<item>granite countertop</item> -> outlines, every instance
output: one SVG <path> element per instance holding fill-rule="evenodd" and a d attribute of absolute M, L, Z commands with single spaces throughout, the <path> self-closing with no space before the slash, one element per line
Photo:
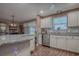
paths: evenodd
<path fill-rule="evenodd" d="M 33 35 L 23 34 L 21 35 L 1 35 L 0 38 L 0 45 L 10 43 L 20 42 L 24 41 L 28 40 L 26 41 L 34 39 L 36 37 Z"/>
<path fill-rule="evenodd" d="M 52 32 L 54 33 L 50 33 L 50 35 L 54 35 L 61 36 L 79 36 L 79 33 L 75 33 L 69 32 Z"/>

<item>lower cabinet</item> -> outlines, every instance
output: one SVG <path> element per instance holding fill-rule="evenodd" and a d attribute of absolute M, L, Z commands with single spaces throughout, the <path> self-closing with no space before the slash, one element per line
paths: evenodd
<path fill-rule="evenodd" d="M 79 52 L 79 37 L 77 36 L 73 38 L 76 40 L 76 48 L 75 52 Z"/>
<path fill-rule="evenodd" d="M 68 38 L 67 41 L 67 50 L 72 51 L 74 51 L 74 53 L 77 49 L 77 44 L 76 46 L 77 41 L 74 39 L 73 38 L 72 36 Z"/>
<path fill-rule="evenodd" d="M 62 49 L 66 49 L 66 41 L 65 36 L 59 36 L 57 39 L 57 48 Z"/>
<path fill-rule="evenodd" d="M 50 36 L 50 46 L 53 47 L 61 49 L 70 51 L 79 53 L 79 37 L 75 36 L 57 36 L 53 35 L 55 36 L 51 35 Z"/>
<path fill-rule="evenodd" d="M 79 52 L 79 39 L 78 37 L 77 44 L 77 51 L 75 52 Z"/>
<path fill-rule="evenodd" d="M 30 47 L 31 51 L 34 51 L 35 47 L 35 39 L 31 39 L 33 40 L 30 40 Z"/>
<path fill-rule="evenodd" d="M 50 36 L 50 45 L 51 47 L 55 47 L 56 49 L 56 41 L 55 36 L 51 35 Z"/>

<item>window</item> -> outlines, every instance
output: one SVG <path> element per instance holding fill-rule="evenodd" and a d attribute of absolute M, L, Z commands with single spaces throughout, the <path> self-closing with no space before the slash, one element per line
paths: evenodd
<path fill-rule="evenodd" d="M 29 29 L 29 34 L 35 34 L 35 27 L 34 26 L 30 26 Z"/>
<path fill-rule="evenodd" d="M 0 23 L 0 32 L 5 32 L 6 30 L 6 24 L 2 23 Z"/>
<path fill-rule="evenodd" d="M 53 29 L 56 30 L 66 30 L 67 28 L 67 16 L 65 16 L 61 17 L 53 18 Z"/>

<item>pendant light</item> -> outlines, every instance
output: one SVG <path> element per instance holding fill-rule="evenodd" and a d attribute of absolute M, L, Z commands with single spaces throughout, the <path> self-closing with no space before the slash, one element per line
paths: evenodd
<path fill-rule="evenodd" d="M 10 26 L 16 26 L 16 24 L 14 22 L 14 15 L 10 16 L 12 17 L 12 24 L 11 22 Z"/>

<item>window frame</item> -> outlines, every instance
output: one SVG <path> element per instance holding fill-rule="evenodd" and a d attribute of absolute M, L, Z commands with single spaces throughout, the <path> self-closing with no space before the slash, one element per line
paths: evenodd
<path fill-rule="evenodd" d="M 56 17 L 52 18 L 52 25 L 53 31 L 67 31 L 68 27 L 68 16 L 66 15 L 58 17 Z M 54 27 L 54 23 L 53 22 L 54 18 L 61 18 L 62 17 L 67 17 L 67 25 L 66 23 L 67 29 L 55 30 Z M 64 24 L 65 24 L 65 23 L 64 22 Z"/>

